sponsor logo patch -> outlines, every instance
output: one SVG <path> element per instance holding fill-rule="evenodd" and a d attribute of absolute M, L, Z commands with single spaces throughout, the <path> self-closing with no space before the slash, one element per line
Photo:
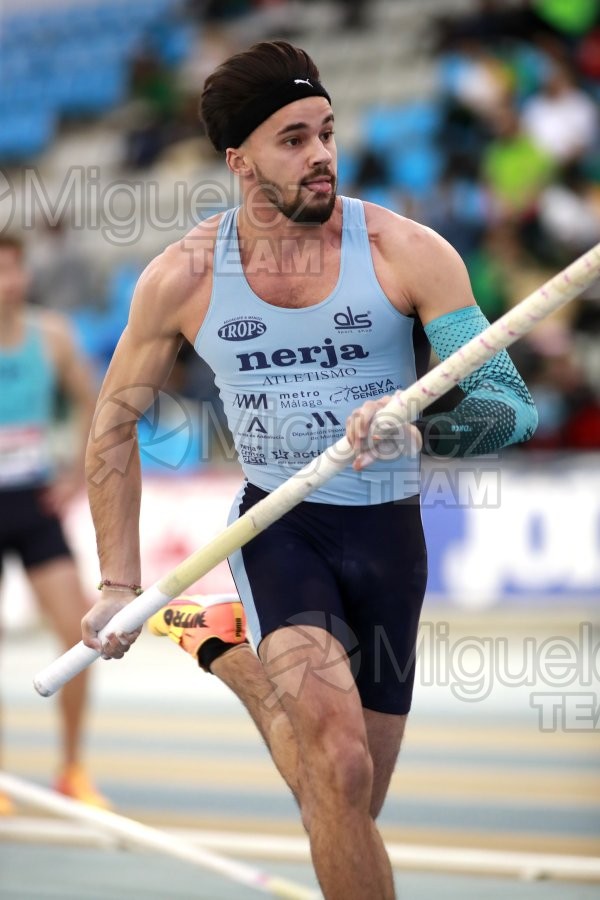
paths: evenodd
<path fill-rule="evenodd" d="M 345 312 L 339 312 L 334 315 L 335 328 L 339 332 L 345 332 L 353 330 L 369 330 L 372 326 L 372 322 L 369 317 L 370 315 L 370 310 L 364 313 L 354 313 L 348 305 Z"/>
<path fill-rule="evenodd" d="M 262 351 L 258 351 L 236 354 L 236 358 L 241 362 L 237 371 L 245 371 L 269 369 L 273 366 L 278 367 L 285 367 L 295 365 L 315 365 L 322 369 L 332 369 L 338 366 L 340 360 L 347 361 L 367 358 L 370 353 L 359 344 L 343 344 L 339 347 L 334 346 L 332 338 L 324 338 L 322 345 L 316 345 L 300 347 L 296 349 L 288 348 L 279 348 L 269 355 Z M 237 340 L 241 338 L 230 338 Z"/>
<path fill-rule="evenodd" d="M 257 318 L 251 317 L 245 317 L 230 320 L 222 325 L 218 330 L 218 335 L 222 340 L 229 341 L 244 341 L 259 337 L 265 333 L 267 328 L 264 322 Z"/>
<path fill-rule="evenodd" d="M 329 396 L 330 402 L 337 404 L 342 403 L 355 402 L 381 396 L 388 393 L 392 393 L 398 388 L 392 379 L 388 378 L 370 382 L 349 386 L 345 386 L 334 391 Z"/>
<path fill-rule="evenodd" d="M 250 465 L 266 465 L 266 458 L 263 451 L 253 446 L 245 444 L 240 444 L 240 454 L 243 462 Z"/>
<path fill-rule="evenodd" d="M 233 403 L 234 406 L 242 409 L 263 409 L 268 410 L 268 405 L 267 396 L 264 392 L 259 394 L 236 394 Z"/>

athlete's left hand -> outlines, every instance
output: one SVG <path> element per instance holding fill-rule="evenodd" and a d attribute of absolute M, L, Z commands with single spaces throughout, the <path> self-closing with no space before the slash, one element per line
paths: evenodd
<path fill-rule="evenodd" d="M 374 418 L 377 412 L 387 405 L 392 397 L 386 396 L 376 401 L 368 401 L 351 413 L 346 422 L 346 435 L 356 454 L 353 467 L 357 472 L 365 468 L 377 459 L 392 459 L 401 455 L 416 456 L 422 448 L 422 438 L 418 429 L 413 424 L 395 425 L 393 431 L 384 435 L 379 431 L 374 432 L 372 427 Z"/>

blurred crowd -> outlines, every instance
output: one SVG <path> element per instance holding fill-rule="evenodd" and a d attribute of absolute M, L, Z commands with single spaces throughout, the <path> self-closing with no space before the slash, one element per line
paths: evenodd
<path fill-rule="evenodd" d="M 454 223 L 439 223 L 442 233 L 457 242 L 466 259 L 477 299 L 491 319 L 600 240 L 600 21 L 597 2 L 574 0 L 568 4 L 543 1 L 507 9 L 505 4 L 486 0 L 477 16 L 438 23 L 438 46 L 447 106 L 444 139 L 448 152 L 446 176 L 449 191 L 465 177 L 480 190 L 482 215 L 477 228 L 462 219 L 459 208 L 454 209 Z M 597 285 L 594 293 L 569 305 L 541 326 L 513 350 L 540 409 L 540 426 L 529 447 L 592 449 L 600 447 L 600 296 Z"/>
<path fill-rule="evenodd" d="M 442 158 L 440 176 L 433 190 L 414 197 L 410 190 L 397 192 L 396 207 L 437 230 L 458 249 L 467 264 L 476 298 L 491 322 L 600 240 L 600 7 L 596 0 L 554 0 L 509 4 L 495 0 L 481 0 L 476 11 L 464 17 L 438 15 L 435 21 L 433 52 L 439 71 L 439 93 L 436 101 L 441 120 L 436 142 Z M 540 426 L 526 449 L 600 449 L 600 290 L 599 285 L 536 328 L 532 335 L 510 349 L 532 392 L 540 413 Z M 355 191 L 394 186 L 389 159 L 367 147 L 362 154 Z"/>
<path fill-rule="evenodd" d="M 438 92 L 431 102 L 438 117 L 433 139 L 438 170 L 430 186 L 416 191 L 394 178 L 392 155 L 365 140 L 354 155 L 351 179 L 339 183 L 342 192 L 378 199 L 437 230 L 456 247 L 466 262 L 478 303 L 492 321 L 600 240 L 600 3 L 596 0 L 533 0 L 511 3 L 483 0 L 467 15 L 432 13 L 427 46 L 439 74 Z M 252 15 L 260 28 L 251 38 L 294 37 L 294 16 L 285 16 L 286 2 L 188 0 L 179 14 L 188 17 L 202 37 L 202 52 L 190 41 L 190 55 L 177 70 L 150 41 L 132 59 L 130 96 L 139 103 L 127 134 L 125 168 L 135 172 L 153 164 L 167 148 L 189 141 L 202 141 L 196 114 L 201 80 L 225 53 L 221 24 Z M 532 392 L 540 413 L 539 431 L 525 449 L 600 449 L 600 289 L 597 285 L 510 350 Z M 40 236 L 33 257 L 36 299 L 42 303 L 76 307 L 78 296 L 92 296 L 100 291 L 60 225 Z M 184 351 L 178 381 L 188 393 L 213 397 L 209 374 Z M 369 7 L 360 0 L 340 2 L 342 28 L 359 29 L 368 37 Z"/>

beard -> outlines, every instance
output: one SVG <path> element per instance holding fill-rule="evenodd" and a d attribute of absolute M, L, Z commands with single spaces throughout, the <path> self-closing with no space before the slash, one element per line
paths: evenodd
<path fill-rule="evenodd" d="M 331 192 L 323 196 L 309 192 L 303 182 L 299 185 L 293 198 L 288 200 L 284 199 L 284 191 L 278 184 L 265 178 L 261 171 L 257 168 L 256 172 L 258 185 L 272 205 L 287 218 L 296 224 L 317 225 L 323 224 L 329 220 L 335 207 L 337 182 L 336 178 L 326 170 L 320 170 L 312 173 L 311 178 L 313 179 L 323 176 L 331 177 Z M 303 186 L 307 196 L 302 195 Z"/>

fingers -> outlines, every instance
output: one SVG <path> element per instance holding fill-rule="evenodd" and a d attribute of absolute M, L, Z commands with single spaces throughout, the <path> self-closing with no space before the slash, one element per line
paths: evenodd
<path fill-rule="evenodd" d="M 377 459 L 392 459 L 402 455 L 414 457 L 422 450 L 422 438 L 418 429 L 413 425 L 400 423 L 394 416 L 381 414 L 377 416 L 381 409 L 386 406 L 391 398 L 385 397 L 377 401 L 368 401 L 350 415 L 346 423 L 348 439 L 356 452 L 353 468 L 359 472 Z"/>
<path fill-rule="evenodd" d="M 102 645 L 101 650 L 101 657 L 104 659 L 118 659 L 122 658 L 141 633 L 141 629 L 129 633 L 119 632 L 109 634 Z"/>
<path fill-rule="evenodd" d="M 402 424 L 390 417 L 386 417 L 385 413 L 381 418 L 381 422 L 375 421 L 371 432 L 373 457 L 379 459 L 393 459 L 402 455 L 413 459 L 421 451 L 423 443 L 420 431 L 413 424 Z"/>
<path fill-rule="evenodd" d="M 386 396 L 376 401 L 368 401 L 351 413 L 346 422 L 346 436 L 357 454 L 352 468 L 359 469 L 363 468 L 376 458 L 372 454 L 372 443 L 370 439 L 370 430 L 373 419 L 376 413 L 389 402 L 390 397 Z"/>
<path fill-rule="evenodd" d="M 374 452 L 365 451 L 359 454 L 355 459 L 352 466 L 356 471 L 361 471 L 367 467 L 378 458 Z"/>
<path fill-rule="evenodd" d="M 368 436 L 372 420 L 376 413 L 384 406 L 388 403 L 391 398 L 388 395 L 376 401 L 367 401 L 360 407 L 352 412 L 348 418 L 346 424 L 346 434 L 352 446 L 357 447 L 364 443 Z"/>
<path fill-rule="evenodd" d="M 102 624 L 96 624 L 97 614 L 97 609 L 98 603 L 84 617 L 81 622 L 82 640 L 85 645 L 99 652 L 102 650 L 102 644 L 98 636 L 98 632 L 102 626 Z M 103 624 L 106 623 L 107 619 Z"/>
<path fill-rule="evenodd" d="M 141 632 L 141 628 L 131 632 L 111 631 L 101 638 L 100 633 L 109 623 L 119 610 L 126 606 L 135 595 L 123 597 L 122 591 L 116 598 L 107 591 L 105 596 L 95 604 L 82 620 L 81 625 L 83 643 L 101 654 L 104 659 L 121 658 L 129 649 Z"/>

